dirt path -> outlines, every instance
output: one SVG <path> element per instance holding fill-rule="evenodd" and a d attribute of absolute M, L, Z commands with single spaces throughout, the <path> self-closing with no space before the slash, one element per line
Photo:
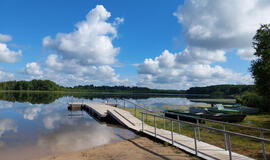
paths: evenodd
<path fill-rule="evenodd" d="M 143 137 L 139 137 L 134 139 L 113 143 L 101 146 L 78 152 L 61 155 L 57 156 L 43 158 L 39 160 L 100 160 L 98 159 L 105 160 L 147 160 L 186 160 L 195 159 L 194 157 L 176 148 L 157 143 L 147 138 Z"/>

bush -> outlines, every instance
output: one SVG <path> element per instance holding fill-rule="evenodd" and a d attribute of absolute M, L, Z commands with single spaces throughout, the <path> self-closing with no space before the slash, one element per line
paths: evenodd
<path fill-rule="evenodd" d="M 245 106 L 258 108 L 262 111 L 267 111 L 269 110 L 263 97 L 261 96 L 260 96 L 254 92 L 245 92 L 241 95 L 236 97 L 236 102 L 241 104 Z"/>

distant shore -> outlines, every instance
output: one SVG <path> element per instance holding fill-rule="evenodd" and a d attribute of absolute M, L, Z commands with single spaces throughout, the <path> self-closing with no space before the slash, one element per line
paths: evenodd
<path fill-rule="evenodd" d="M 189 160 L 194 159 L 194 157 L 174 147 L 173 147 L 155 142 L 147 138 L 143 137 L 137 137 L 137 138 L 125 140 L 122 141 L 95 147 L 90 149 L 85 150 L 76 152 L 53 156 L 45 157 L 38 160 L 100 160 L 98 159 L 107 160 L 142 160 L 149 159 L 162 160 L 166 159 L 179 160 Z"/>

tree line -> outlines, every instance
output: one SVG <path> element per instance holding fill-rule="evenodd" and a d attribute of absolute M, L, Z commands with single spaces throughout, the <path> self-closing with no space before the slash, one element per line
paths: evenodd
<path fill-rule="evenodd" d="M 141 87 L 133 86 L 135 87 L 123 86 L 104 86 L 84 85 L 85 86 L 80 85 L 72 87 L 67 87 L 61 86 L 52 81 L 48 80 L 39 80 L 33 79 L 35 80 L 27 81 L 12 81 L 0 82 L 0 90 L 5 90 L 26 91 L 77 91 L 98 92 L 113 92 L 122 93 L 120 92 L 127 93 L 158 93 L 173 94 L 177 94 L 184 93 L 184 91 L 180 90 L 170 90 L 152 89 L 145 87 Z"/>
<path fill-rule="evenodd" d="M 56 91 L 65 89 L 65 88 L 59 85 L 52 81 L 48 80 L 37 80 L 35 79 L 31 81 L 12 81 L 0 82 L 0 90 L 22 90 L 45 91 Z"/>
<path fill-rule="evenodd" d="M 254 85 L 232 85 L 226 84 L 228 85 L 217 85 L 202 87 L 192 87 L 184 92 L 187 94 L 201 94 L 218 95 L 237 95 L 241 94 L 245 92 L 253 92 L 254 90 Z"/>
<path fill-rule="evenodd" d="M 156 89 L 152 89 L 145 87 L 141 87 L 133 86 L 135 87 L 125 86 L 106 86 L 84 85 L 80 85 L 72 87 L 67 87 L 61 86 L 52 81 L 48 80 L 37 80 L 35 79 L 31 81 L 14 81 L 0 82 L 0 90 L 7 90 L 24 91 L 22 90 L 29 91 L 76 91 L 99 92 L 104 92 L 127 93 L 151 93 L 178 94 L 197 94 L 220 95 L 238 95 L 242 93 L 247 91 L 252 92 L 254 89 L 254 85 L 218 85 L 202 87 L 191 87 L 190 89 L 186 90 L 168 90 Z"/>

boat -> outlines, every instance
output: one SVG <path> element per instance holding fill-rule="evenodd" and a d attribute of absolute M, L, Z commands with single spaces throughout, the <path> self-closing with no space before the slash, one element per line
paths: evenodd
<path fill-rule="evenodd" d="M 258 108 L 250 107 L 243 106 L 240 104 L 235 104 L 229 107 L 224 106 L 225 110 L 226 109 L 236 110 L 244 114 L 258 114 L 260 110 Z"/>
<path fill-rule="evenodd" d="M 244 114 L 229 114 L 219 113 L 216 113 L 212 114 L 206 114 L 202 115 L 202 119 L 203 118 L 219 121 L 228 122 L 239 122 L 243 121 L 243 119 L 247 116 Z"/>
<path fill-rule="evenodd" d="M 207 108 L 204 109 L 212 113 L 216 113 L 231 114 L 237 114 L 241 112 L 238 110 L 233 109 L 229 108 L 223 108 L 225 107 L 221 104 L 216 104 L 215 107 L 211 107 Z"/>
<path fill-rule="evenodd" d="M 243 106 L 240 104 L 235 104 L 231 106 L 224 106 L 221 104 L 217 104 L 213 107 L 206 108 L 208 109 L 206 110 L 216 113 L 221 113 L 236 114 L 234 113 L 243 114 L 255 114 L 259 113 L 259 109 L 257 108 Z"/>
<path fill-rule="evenodd" d="M 192 113 L 188 111 L 184 111 L 179 109 L 174 109 L 176 110 L 164 110 L 165 117 L 176 119 L 177 119 L 190 122 L 196 122 L 196 118 L 201 118 L 201 115 L 204 114 L 199 112 L 197 113 Z"/>
<path fill-rule="evenodd" d="M 202 118 L 220 121 L 229 122 L 241 122 L 246 116 L 246 114 L 243 114 L 237 111 L 225 110 L 227 111 L 220 111 L 218 110 L 201 107 L 192 107 L 188 110 L 184 110 L 184 111 L 179 109 L 171 110 L 164 110 L 164 112 L 165 116 L 170 118 L 182 120 L 185 121 L 194 122 L 198 121 L 195 119 L 199 118 Z M 199 122 L 203 122 L 203 120 L 199 120 Z"/>

